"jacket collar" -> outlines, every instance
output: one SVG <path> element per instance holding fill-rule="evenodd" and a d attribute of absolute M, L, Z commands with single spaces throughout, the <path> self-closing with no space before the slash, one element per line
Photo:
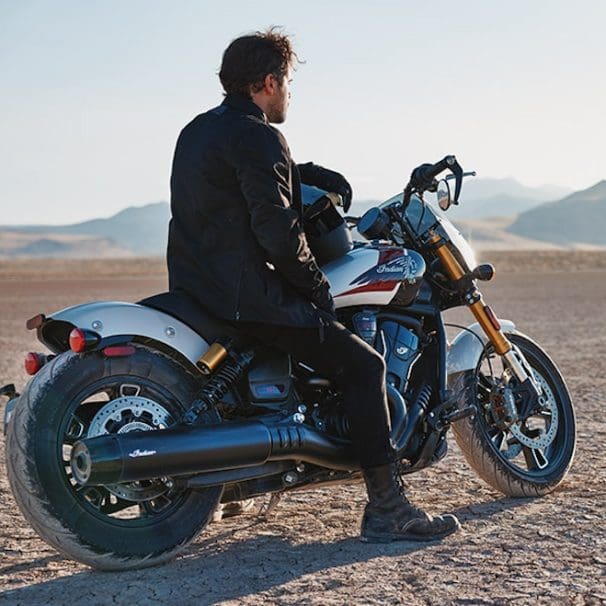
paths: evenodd
<path fill-rule="evenodd" d="M 267 118 L 261 108 L 253 102 L 251 98 L 239 93 L 231 93 L 226 95 L 222 105 L 226 105 L 230 107 L 246 114 L 253 115 L 267 123 Z"/>

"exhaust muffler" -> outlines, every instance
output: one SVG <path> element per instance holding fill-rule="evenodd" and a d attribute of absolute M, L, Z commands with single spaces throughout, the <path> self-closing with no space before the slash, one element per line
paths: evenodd
<path fill-rule="evenodd" d="M 71 457 L 71 466 L 74 479 L 82 485 L 100 485 L 136 481 L 168 476 L 177 476 L 257 466 L 272 461 L 293 459 L 333 469 L 346 470 L 359 470 L 359 463 L 350 442 L 331 437 L 308 426 L 295 423 L 268 425 L 258 421 L 199 426 L 181 426 L 155 431 L 105 435 L 81 440 L 74 445 Z"/>

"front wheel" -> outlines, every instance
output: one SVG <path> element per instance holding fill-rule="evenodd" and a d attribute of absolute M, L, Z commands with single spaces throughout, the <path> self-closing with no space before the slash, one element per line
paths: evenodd
<path fill-rule="evenodd" d="M 453 387 L 461 394 L 463 407 L 474 403 L 478 413 L 453 424 L 455 438 L 469 464 L 487 483 L 508 496 L 521 497 L 542 496 L 554 490 L 566 477 L 574 456 L 576 440 L 575 416 L 569 392 L 557 367 L 539 345 L 521 334 L 515 333 L 507 336 L 525 358 L 542 392 L 534 409 L 523 419 L 523 392 L 517 389 L 516 380 L 490 346 L 486 348 L 475 370 L 462 373 L 455 381 Z"/>
<path fill-rule="evenodd" d="M 78 355 L 68 351 L 56 357 L 35 375 L 20 398 L 8 428 L 6 453 L 8 478 L 15 498 L 23 514 L 42 538 L 69 557 L 96 568 L 108 570 L 138 568 L 167 561 L 185 547 L 209 521 L 221 497 L 222 487 L 196 491 L 176 488 L 171 478 L 162 477 L 152 480 L 102 486 L 81 487 L 73 478 L 69 464 L 72 446 L 79 439 L 97 435 L 161 429 L 175 423 L 196 390 L 196 378 L 169 356 L 138 345 L 134 354 L 127 357 L 107 358 L 100 352 Z"/>

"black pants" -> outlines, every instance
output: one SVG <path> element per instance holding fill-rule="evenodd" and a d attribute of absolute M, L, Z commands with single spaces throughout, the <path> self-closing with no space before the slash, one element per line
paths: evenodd
<path fill-rule="evenodd" d="M 321 375 L 331 379 L 343 394 L 343 402 L 349 418 L 353 443 L 357 449 L 362 468 L 383 465 L 393 460 L 393 452 L 389 436 L 389 415 L 385 387 L 385 364 L 381 355 L 361 339 L 335 320 L 331 319 L 326 326 L 318 328 L 307 328 L 273 325 L 249 322 L 237 322 L 238 328 L 243 332 L 265 343 L 290 354 L 296 360 L 307 364 Z"/>

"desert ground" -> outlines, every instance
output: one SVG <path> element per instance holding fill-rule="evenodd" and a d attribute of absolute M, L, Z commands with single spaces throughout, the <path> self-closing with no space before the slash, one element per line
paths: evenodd
<path fill-rule="evenodd" d="M 484 297 L 501 317 L 514 320 L 518 328 L 542 344 L 558 364 L 570 388 L 576 408 L 578 443 L 575 461 L 565 482 L 555 493 L 537 500 L 506 498 L 482 482 L 468 466 L 452 439 L 448 456 L 436 466 L 406 478 L 413 500 L 431 512 L 455 512 L 462 522 L 463 530 L 438 544 L 363 544 L 356 538 L 365 501 L 362 485 L 323 489 L 287 494 L 267 520 L 255 514 L 211 524 L 175 562 L 160 567 L 124 573 L 101 573 L 64 558 L 38 538 L 19 513 L 10 492 L 4 466 L 0 464 L 0 604 L 277 604 L 562 604 L 606 604 L 606 342 L 606 252 L 520 251 L 482 254 L 482 260 L 493 261 L 498 270 L 494 281 L 483 286 Z M 92 261 L 0 261 L 0 385 L 11 382 L 22 388 L 27 378 L 21 366 L 26 352 L 40 350 L 34 334 L 24 330 L 27 317 L 89 300 L 107 299 L 133 301 L 166 288 L 166 276 L 162 259 Z M 449 320 L 471 324 L 472 318 L 465 309 L 448 313 Z M 0 439 L 0 459 L 4 461 L 4 441 Z"/>

